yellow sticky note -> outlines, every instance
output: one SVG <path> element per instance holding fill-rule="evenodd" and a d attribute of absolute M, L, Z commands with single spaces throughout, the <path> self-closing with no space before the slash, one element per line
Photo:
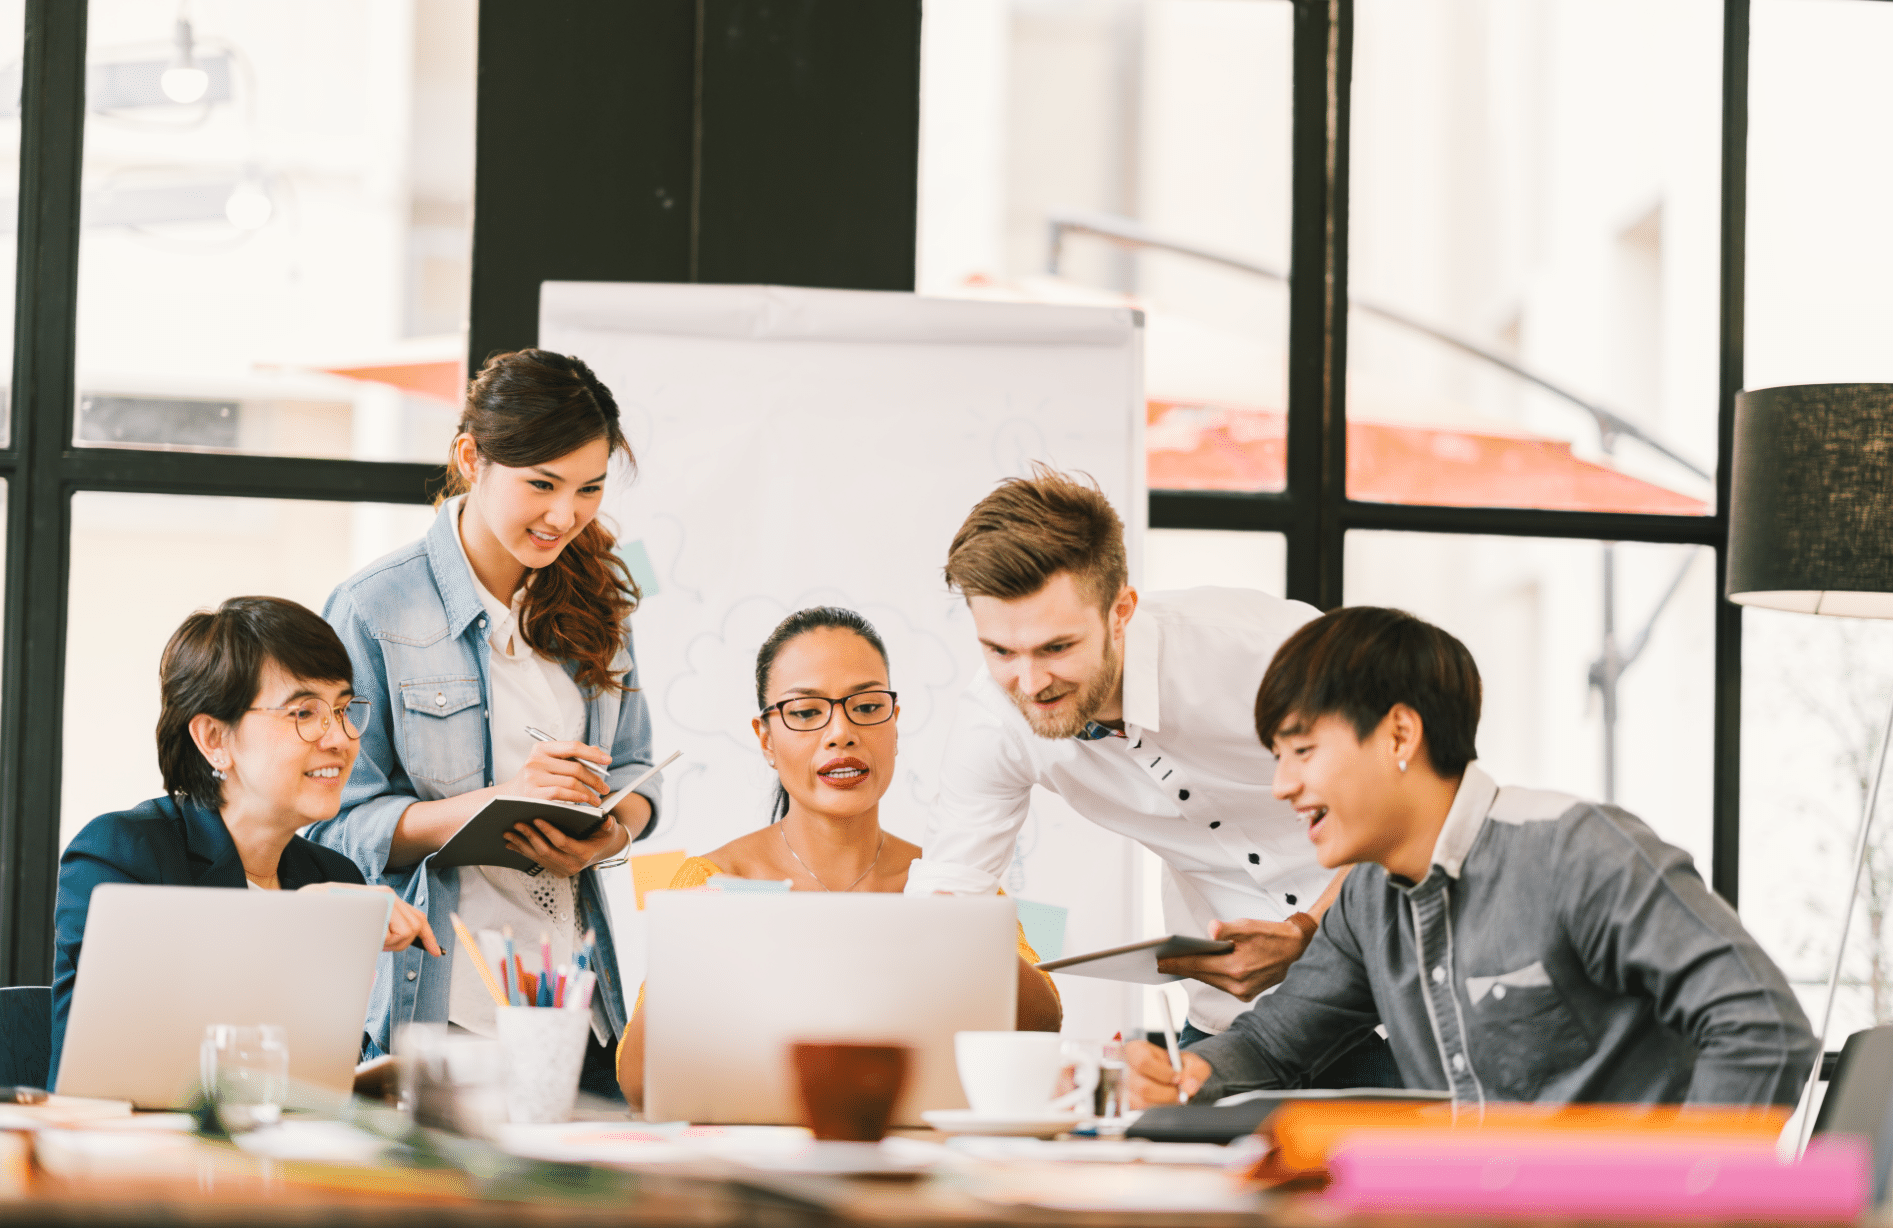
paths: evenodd
<path fill-rule="evenodd" d="M 688 856 L 687 851 L 679 849 L 670 851 L 642 855 L 631 858 L 629 863 L 634 883 L 637 909 L 641 911 L 645 906 L 646 892 L 667 889 Z"/>

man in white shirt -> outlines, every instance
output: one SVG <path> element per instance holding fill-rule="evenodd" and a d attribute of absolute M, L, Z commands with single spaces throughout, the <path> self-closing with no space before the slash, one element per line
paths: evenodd
<path fill-rule="evenodd" d="M 945 577 L 967 600 L 988 668 L 961 697 L 943 768 L 941 792 L 922 859 L 912 864 L 907 891 L 973 893 L 992 890 L 1009 861 L 1035 784 L 1053 791 L 1090 820 L 1143 844 L 1165 862 L 1165 922 L 1174 930 L 1232 940 L 1232 954 L 1167 961 L 1164 970 L 1191 977 L 1188 1039 L 1219 1033 L 1263 991 L 1278 983 L 1306 947 L 1342 876 L 1321 867 L 1298 817 L 1270 792 L 1276 761 L 1255 735 L 1253 707 L 1262 675 L 1279 644 L 1319 611 L 1252 590 L 1208 588 L 1141 596 L 1129 585 L 1121 520 L 1097 488 L 1041 467 L 1031 478 L 1006 480 L 972 510 L 950 547 Z"/>

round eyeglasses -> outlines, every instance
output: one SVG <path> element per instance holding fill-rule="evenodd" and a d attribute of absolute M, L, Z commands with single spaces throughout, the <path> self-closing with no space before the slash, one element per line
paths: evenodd
<path fill-rule="evenodd" d="M 766 720 L 772 714 L 778 715 L 786 729 L 805 732 L 823 729 L 829 724 L 834 709 L 840 705 L 851 723 L 862 727 L 883 724 L 893 716 L 897 699 L 897 693 L 888 689 L 861 692 L 841 699 L 813 696 L 797 696 L 766 707 L 760 715 Z"/>
<path fill-rule="evenodd" d="M 357 698 L 332 708 L 316 700 L 307 700 L 280 707 L 256 707 L 247 710 L 278 713 L 291 719 L 299 736 L 306 742 L 318 742 L 326 734 L 334 720 L 339 720 L 347 737 L 358 741 L 370 715 L 371 703 L 368 699 Z"/>

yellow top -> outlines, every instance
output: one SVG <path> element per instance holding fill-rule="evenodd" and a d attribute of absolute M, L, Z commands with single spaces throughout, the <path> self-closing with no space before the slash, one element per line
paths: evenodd
<path fill-rule="evenodd" d="M 701 887 L 711 878 L 723 873 L 715 864 L 702 857 L 691 857 L 685 860 L 673 876 L 668 890 L 687 890 Z M 1040 959 L 1027 941 L 1022 924 L 1018 929 L 1017 954 L 1029 965 L 1036 965 Z M 1059 992 L 1049 973 L 1040 970 L 1039 974 L 1050 985 L 1056 998 Z M 640 985 L 634 1012 L 641 1009 L 644 998 L 644 987 Z M 619 1049 L 621 1053 L 624 1040 L 621 1036 Z"/>

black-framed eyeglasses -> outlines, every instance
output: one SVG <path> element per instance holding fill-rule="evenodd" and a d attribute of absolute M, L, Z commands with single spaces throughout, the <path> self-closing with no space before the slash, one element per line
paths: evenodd
<path fill-rule="evenodd" d="M 333 708 L 318 701 L 308 700 L 280 707 L 255 707 L 247 710 L 283 714 L 292 720 L 299 736 L 306 742 L 318 742 L 326 734 L 334 720 L 341 721 L 344 733 L 350 740 L 358 740 L 370 716 L 371 702 L 363 698 L 355 698 Z"/>
<path fill-rule="evenodd" d="M 896 692 L 889 690 L 872 690 L 839 699 L 815 696 L 800 696 L 784 700 L 765 708 L 761 715 L 765 720 L 772 714 L 778 715 L 786 729 L 802 732 L 821 730 L 829 724 L 835 706 L 841 706 L 851 723 L 862 727 L 883 724 L 893 716 L 897 700 Z"/>

